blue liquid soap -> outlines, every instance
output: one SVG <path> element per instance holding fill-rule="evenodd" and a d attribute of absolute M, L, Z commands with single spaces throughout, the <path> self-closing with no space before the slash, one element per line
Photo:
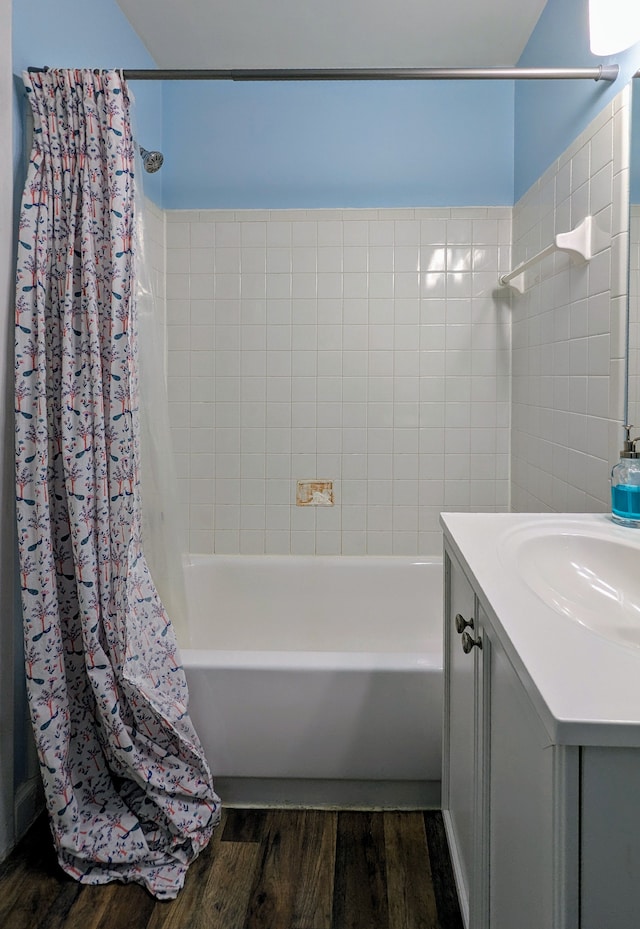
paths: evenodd
<path fill-rule="evenodd" d="M 636 525 L 640 526 L 640 486 L 628 485 L 620 484 L 612 487 L 612 516 L 615 521 L 622 521 L 624 525 L 630 520 Z"/>

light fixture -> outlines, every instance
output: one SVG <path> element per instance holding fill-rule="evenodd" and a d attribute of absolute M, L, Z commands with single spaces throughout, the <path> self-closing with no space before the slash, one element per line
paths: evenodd
<path fill-rule="evenodd" d="M 593 55 L 604 56 L 611 55 L 628 48 L 640 40 L 640 0 L 589 0 L 589 20 L 590 48 Z"/>

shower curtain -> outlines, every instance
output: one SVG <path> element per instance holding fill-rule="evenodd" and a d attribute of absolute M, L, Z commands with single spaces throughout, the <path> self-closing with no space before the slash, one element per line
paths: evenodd
<path fill-rule="evenodd" d="M 208 841 L 221 812 L 210 773 L 187 709 L 188 694 L 172 625 L 153 584 L 142 552 L 139 477 L 136 321 L 132 270 L 134 149 L 126 84 L 117 71 L 60 70 L 23 76 L 34 116 L 34 143 L 24 193 L 19 230 L 16 309 L 16 460 L 17 516 L 28 698 L 53 836 L 62 868 L 81 882 L 97 884 L 113 880 L 142 882 L 157 898 L 174 898 L 182 885 L 188 865 Z"/>

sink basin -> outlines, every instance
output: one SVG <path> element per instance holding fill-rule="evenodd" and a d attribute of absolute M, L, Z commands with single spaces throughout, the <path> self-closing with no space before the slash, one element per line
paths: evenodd
<path fill-rule="evenodd" d="M 587 531 L 559 522 L 536 525 L 531 523 L 504 535 L 499 546 L 500 561 L 506 569 L 517 574 L 532 592 L 554 610 L 600 635 L 625 646 L 640 649 L 640 531 L 637 538 L 632 530 L 620 529 L 603 523 L 602 529 L 591 528 Z"/>

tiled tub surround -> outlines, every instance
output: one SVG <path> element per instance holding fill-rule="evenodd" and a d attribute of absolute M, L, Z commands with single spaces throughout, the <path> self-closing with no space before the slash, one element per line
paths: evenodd
<path fill-rule="evenodd" d="M 565 254 L 557 253 L 527 273 L 527 292 L 513 297 L 513 381 L 511 485 L 512 509 L 519 511 L 599 512 L 609 510 L 609 469 L 617 459 L 622 436 L 626 310 L 629 176 L 627 132 L 630 93 L 625 89 L 515 205 L 513 216 L 514 262 L 521 262 L 550 243 L 555 233 L 571 230 L 587 215 L 592 214 L 604 235 L 605 247 L 587 263 L 573 263 Z"/>
<path fill-rule="evenodd" d="M 168 357 L 170 411 L 181 496 L 185 503 L 191 551 L 227 553 L 412 554 L 440 552 L 439 512 L 444 509 L 499 510 L 508 509 L 510 318 L 507 291 L 496 292 L 498 276 L 510 266 L 511 210 L 507 208 L 244 212 L 196 211 L 166 213 Z M 295 507 L 297 480 L 333 480 L 334 507 Z"/>

